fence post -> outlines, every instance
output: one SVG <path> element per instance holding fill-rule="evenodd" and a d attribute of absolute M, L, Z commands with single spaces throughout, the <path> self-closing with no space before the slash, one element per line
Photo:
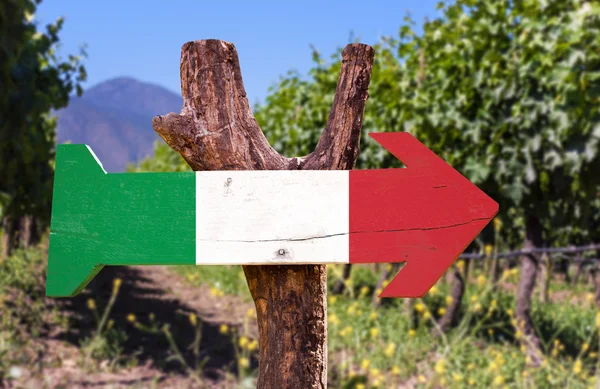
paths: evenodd
<path fill-rule="evenodd" d="M 174 149 L 181 154 L 193 170 L 345 170 L 353 168 L 358 153 L 362 122 L 374 56 L 374 48 L 361 44 L 348 44 L 342 54 L 343 59 L 335 96 L 326 127 L 314 151 L 307 156 L 287 158 L 277 153 L 268 143 L 252 113 L 243 84 L 238 56 L 233 44 L 218 40 L 200 40 L 183 44 L 180 69 L 183 100 L 183 107 L 180 114 L 171 113 L 153 118 L 154 129 Z M 259 367 L 257 388 L 327 388 L 327 328 L 326 269 L 324 265 L 244 266 L 247 282 L 256 306 L 259 332 Z"/>

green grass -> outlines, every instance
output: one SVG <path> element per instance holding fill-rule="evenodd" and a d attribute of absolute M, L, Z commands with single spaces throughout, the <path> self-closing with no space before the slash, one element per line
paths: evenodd
<path fill-rule="evenodd" d="M 412 312 L 417 318 L 418 325 L 414 328 L 404 301 L 400 299 L 386 301 L 381 307 L 375 308 L 371 300 L 378 276 L 370 266 L 354 266 L 349 285 L 352 292 L 337 296 L 329 295 L 328 314 L 329 336 L 328 341 L 330 374 L 335 374 L 336 380 L 333 387 L 352 388 L 385 388 L 411 378 L 417 381 L 419 388 L 429 388 L 438 385 L 451 388 L 589 388 L 595 381 L 598 347 L 598 332 L 595 323 L 596 311 L 589 301 L 574 305 L 567 301 L 543 304 L 536 300 L 533 305 L 532 316 L 546 352 L 545 362 L 540 369 L 526 368 L 526 357 L 516 338 L 514 315 L 515 297 L 504 290 L 492 291 L 487 281 L 479 275 L 479 282 L 469 284 L 461 307 L 460 324 L 443 336 L 435 336 L 435 324 L 447 305 L 450 286 L 442 279 L 426 297 L 416 301 Z M 250 297 L 241 267 L 212 266 L 177 270 L 193 284 L 206 283 L 227 293 Z M 333 286 L 341 274 L 341 266 L 333 265 L 328 268 L 328 286 Z M 577 293 L 591 293 L 589 285 L 579 285 Z M 551 282 L 551 292 L 566 289 L 563 285 Z M 518 280 L 518 274 L 513 274 L 506 281 L 514 285 Z"/>
<path fill-rule="evenodd" d="M 542 303 L 535 298 L 532 315 L 547 357 L 541 369 L 526 368 L 526 357 L 520 347 L 514 327 L 515 296 L 503 289 L 491 291 L 487 280 L 476 274 L 472 277 L 479 280 L 468 285 L 461 309 L 459 326 L 442 336 L 436 336 L 436 323 L 448 304 L 448 295 L 451 286 L 442 279 L 423 299 L 415 300 L 411 309 L 402 299 L 387 300 L 377 309 L 371 302 L 378 276 L 370 265 L 354 266 L 349 284 L 351 292 L 328 298 L 329 349 L 329 371 L 332 388 L 387 388 L 410 379 L 420 388 L 446 387 L 451 388 L 591 388 L 595 383 L 598 362 L 598 345 L 597 312 L 588 296 L 592 291 L 591 286 L 583 283 L 572 289 L 557 281 L 550 283 L 550 292 L 569 290 L 579 297 L 574 304 L 568 299 L 557 302 Z M 11 366 L 30 364 L 30 346 L 42 327 L 51 323 L 67 327 L 69 323 L 59 310 L 44 303 L 45 249 L 18 250 L 10 259 L 0 264 L 0 383 Z M 237 295 L 247 302 L 251 299 L 241 266 L 172 266 L 191 285 L 209 284 L 212 293 Z M 108 336 L 90 340 L 90 344 L 96 342 L 91 357 L 107 358 L 119 343 Z M 257 346 L 253 339 L 241 342 L 237 333 L 234 344 L 239 344 L 240 362 L 250 351 L 255 352 Z M 328 286 L 334 286 L 342 272 L 342 265 L 328 266 Z M 514 274 L 505 281 L 515 287 L 519 274 Z M 415 326 L 411 317 L 417 318 Z"/>

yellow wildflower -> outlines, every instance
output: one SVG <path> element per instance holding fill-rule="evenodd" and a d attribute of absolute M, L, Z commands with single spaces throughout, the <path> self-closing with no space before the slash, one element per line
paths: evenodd
<path fill-rule="evenodd" d="M 397 366 L 393 366 L 391 372 L 391 374 L 396 376 L 400 375 L 401 371 L 399 367 Z"/>
<path fill-rule="evenodd" d="M 132 313 L 131 313 L 127 315 L 127 320 L 132 323 L 136 321 L 136 316 Z"/>
<path fill-rule="evenodd" d="M 518 329 L 515 333 L 515 337 L 516 339 L 520 339 L 522 337 L 523 333 L 519 330 Z"/>
<path fill-rule="evenodd" d="M 347 326 L 339 332 L 342 337 L 346 337 L 351 334 L 353 330 L 352 327 L 348 326 Z"/>
<path fill-rule="evenodd" d="M 477 283 L 479 287 L 483 287 L 486 283 L 486 277 L 482 275 L 479 275 L 477 278 Z"/>
<path fill-rule="evenodd" d="M 366 359 L 363 359 L 361 362 L 361 369 L 366 370 L 369 368 L 370 364 L 370 360 Z"/>
<path fill-rule="evenodd" d="M 460 374 L 456 373 L 452 373 L 453 380 L 456 382 L 461 382 L 463 380 L 463 376 Z"/>
<path fill-rule="evenodd" d="M 339 323 L 340 321 L 337 315 L 334 313 L 329 316 L 329 322 L 334 325 L 340 324 Z"/>
<path fill-rule="evenodd" d="M 369 373 L 370 375 L 375 377 L 381 374 L 380 370 L 376 368 L 372 368 Z"/>
<path fill-rule="evenodd" d="M 438 309 L 438 313 L 440 316 L 444 316 L 446 313 L 446 308 L 442 307 Z"/>
<path fill-rule="evenodd" d="M 484 250 L 486 257 L 490 257 L 493 251 L 493 245 L 489 244 L 487 244 L 484 246 Z"/>
<path fill-rule="evenodd" d="M 468 381 L 469 385 L 474 386 L 476 383 L 475 379 L 471 378 Z"/>
<path fill-rule="evenodd" d="M 329 296 L 328 299 L 328 301 L 330 305 L 335 304 L 335 303 L 337 300 L 337 296 Z"/>
<path fill-rule="evenodd" d="M 394 355 L 396 348 L 396 344 L 394 343 L 389 343 L 384 352 L 384 353 L 387 357 L 391 357 Z"/>
<path fill-rule="evenodd" d="M 594 298 L 594 294 L 592 293 L 587 293 L 586 296 L 586 301 L 589 303 L 593 302 Z"/>
<path fill-rule="evenodd" d="M 452 304 L 453 301 L 453 297 L 451 296 L 446 296 L 445 301 L 447 305 L 448 305 Z"/>
<path fill-rule="evenodd" d="M 229 329 L 227 325 L 225 324 L 221 324 L 219 330 L 220 333 L 223 334 L 227 334 Z"/>
<path fill-rule="evenodd" d="M 211 286 L 210 291 L 211 296 L 217 296 L 219 291 L 216 287 L 212 287 Z"/>
<path fill-rule="evenodd" d="M 505 380 L 503 376 L 496 376 L 493 381 L 493 384 L 497 386 L 504 384 Z"/>
<path fill-rule="evenodd" d="M 249 342 L 249 339 L 245 336 L 241 336 L 238 342 L 240 347 L 244 348 Z"/>
<path fill-rule="evenodd" d="M 419 383 L 426 383 L 427 381 L 426 377 L 425 376 L 421 374 L 422 375 L 419 375 L 417 379 Z"/>
<path fill-rule="evenodd" d="M 582 351 L 585 352 L 589 349 L 589 344 L 587 343 L 583 343 L 582 347 Z"/>
<path fill-rule="evenodd" d="M 119 278 L 115 278 L 113 281 L 113 294 L 116 294 L 118 291 L 122 283 L 122 280 Z"/>
<path fill-rule="evenodd" d="M 597 327 L 600 328 L 600 310 L 596 315 L 596 317 L 595 322 Z"/>
<path fill-rule="evenodd" d="M 434 368 L 435 372 L 439 374 L 443 374 L 445 372 L 446 368 L 445 361 L 444 359 L 441 359 L 437 361 Z"/>
<path fill-rule="evenodd" d="M 473 294 L 475 295 L 471 296 L 470 301 L 472 303 L 474 303 L 478 301 L 479 297 L 477 294 Z"/>
<path fill-rule="evenodd" d="M 382 284 L 382 288 L 383 286 L 384 288 L 388 286 L 390 281 L 388 280 L 384 280 Z"/>
<path fill-rule="evenodd" d="M 493 220 L 493 224 L 496 231 L 499 231 L 501 229 L 502 225 L 502 221 L 497 217 L 496 216 Z"/>
<path fill-rule="evenodd" d="M 472 363 L 471 363 L 467 365 L 467 370 L 469 371 L 474 369 L 475 367 L 476 366 Z"/>
<path fill-rule="evenodd" d="M 357 303 L 353 303 L 353 304 L 349 306 L 347 312 L 351 315 L 355 314 L 357 309 L 358 305 Z"/>
<path fill-rule="evenodd" d="M 438 288 L 434 285 L 429 291 L 429 293 L 431 296 L 435 296 L 438 292 Z"/>
<path fill-rule="evenodd" d="M 428 311 L 424 313 L 423 316 L 424 319 L 427 320 L 431 318 L 431 313 Z"/>
<path fill-rule="evenodd" d="M 578 375 L 581 374 L 582 370 L 582 361 L 579 359 L 577 359 L 574 365 L 573 370 L 574 374 Z"/>
<path fill-rule="evenodd" d="M 440 384 L 442 384 L 444 386 L 448 385 L 447 384 L 447 379 L 444 377 L 443 376 L 440 380 Z"/>
<path fill-rule="evenodd" d="M 377 317 L 377 313 L 378 312 L 374 311 L 370 313 L 369 318 L 371 320 L 375 320 Z"/>
<path fill-rule="evenodd" d="M 257 349 L 258 348 L 258 344 L 257 340 L 253 340 L 248 344 L 247 348 L 249 351 L 253 351 Z"/>
<path fill-rule="evenodd" d="M 368 286 L 364 286 L 360 289 L 360 293 L 361 297 L 363 297 L 367 295 L 369 291 L 369 287 Z"/>
<path fill-rule="evenodd" d="M 490 328 L 489 330 L 488 328 L 488 334 L 491 336 L 495 335 L 494 334 L 494 329 Z"/>
<path fill-rule="evenodd" d="M 460 259 L 457 263 L 456 265 L 459 270 L 459 271 L 464 272 L 465 266 L 465 261 L 462 259 Z"/>
<path fill-rule="evenodd" d="M 108 330 L 112 329 L 114 325 L 114 321 L 113 319 L 109 319 L 107 323 L 107 330 Z"/>
<path fill-rule="evenodd" d="M 421 303 L 416 303 L 414 307 L 417 312 L 420 313 L 424 312 L 425 310 L 425 306 Z"/>
<path fill-rule="evenodd" d="M 250 318 L 254 318 L 255 316 L 255 310 L 253 308 L 249 308 L 247 311 L 247 317 Z"/>
<path fill-rule="evenodd" d="M 372 338 L 376 338 L 379 334 L 379 328 L 375 327 L 374 327 L 370 329 L 370 334 Z"/>
<path fill-rule="evenodd" d="M 249 362 L 248 358 L 243 357 L 239 359 L 239 363 L 241 367 L 246 368 L 249 366 Z"/>
<path fill-rule="evenodd" d="M 413 329 L 409 329 L 408 333 L 409 337 L 414 337 L 416 335 L 416 331 Z"/>
<path fill-rule="evenodd" d="M 506 312 L 508 316 L 512 317 L 514 314 L 513 310 L 511 309 L 507 309 Z"/>
<path fill-rule="evenodd" d="M 365 389 L 365 385 L 361 383 L 357 383 L 356 385 L 356 389 Z"/>
<path fill-rule="evenodd" d="M 87 300 L 87 305 L 90 310 L 94 310 L 96 309 L 96 305 L 94 299 L 91 298 Z"/>
<path fill-rule="evenodd" d="M 197 317 L 195 313 L 190 313 L 189 316 L 189 320 L 191 325 L 195 327 L 197 323 Z"/>
<path fill-rule="evenodd" d="M 473 308 L 475 312 L 480 312 L 482 308 L 482 306 L 480 302 L 477 302 L 474 306 Z"/>

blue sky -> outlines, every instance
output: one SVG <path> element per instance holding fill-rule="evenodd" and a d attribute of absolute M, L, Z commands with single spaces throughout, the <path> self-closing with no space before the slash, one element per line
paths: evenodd
<path fill-rule="evenodd" d="M 419 25 L 426 16 L 436 17 L 435 6 L 439 0 L 355 1 L 225 1 L 175 0 L 169 1 L 147 0 L 44 0 L 38 8 L 35 20 L 43 26 L 61 16 L 66 19 L 60 35 L 62 44 L 59 54 L 77 53 L 80 45 L 86 42 L 88 57 L 85 63 L 88 73 L 86 88 L 113 77 L 128 76 L 160 85 L 180 94 L 179 65 L 181 47 L 185 42 L 202 39 L 221 39 L 231 42 L 236 46 L 240 60 L 245 88 L 251 103 L 264 99 L 270 86 L 291 68 L 305 74 L 312 65 L 310 43 L 327 58 L 338 48 L 348 43 L 351 32 L 363 43 L 374 44 L 380 36 L 395 35 L 408 10 Z"/>

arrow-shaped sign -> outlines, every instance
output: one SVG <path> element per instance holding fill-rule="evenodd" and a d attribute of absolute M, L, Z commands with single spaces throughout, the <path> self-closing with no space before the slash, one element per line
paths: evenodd
<path fill-rule="evenodd" d="M 85 145 L 59 145 L 57 149 L 46 291 L 48 296 L 70 296 L 78 294 L 104 265 L 152 265 L 301 264 L 408 262 L 399 274 L 384 290 L 380 297 L 420 297 L 427 292 L 497 213 L 499 205 L 407 132 L 369 134 L 406 165 L 407 169 L 386 169 L 339 171 L 219 171 L 156 173 L 106 173 L 90 148 Z"/>

